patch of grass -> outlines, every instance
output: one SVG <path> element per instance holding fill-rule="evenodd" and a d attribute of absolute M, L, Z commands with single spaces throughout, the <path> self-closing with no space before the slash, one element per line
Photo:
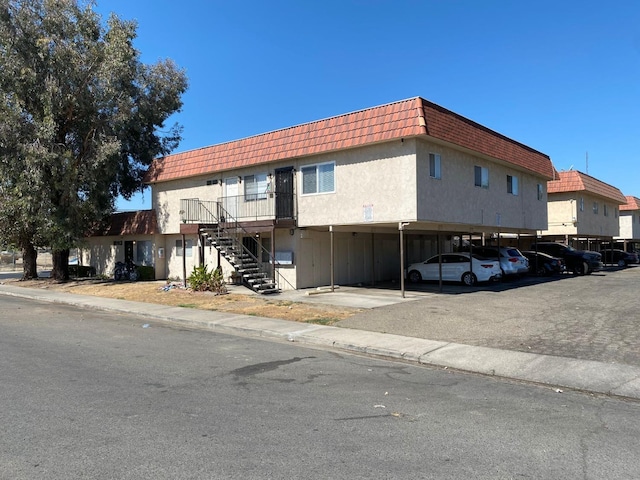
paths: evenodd
<path fill-rule="evenodd" d="M 315 318 L 307 320 L 306 319 L 304 323 L 323 325 L 333 325 L 339 321 L 339 319 L 330 317 L 322 317 L 320 318 Z"/>
<path fill-rule="evenodd" d="M 189 308 L 198 308 L 198 305 L 193 303 L 182 303 L 177 305 L 180 307 Z"/>

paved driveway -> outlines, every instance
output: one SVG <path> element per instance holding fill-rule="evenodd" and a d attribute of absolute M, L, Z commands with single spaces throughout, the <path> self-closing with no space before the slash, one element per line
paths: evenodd
<path fill-rule="evenodd" d="M 526 278 L 472 289 L 454 285 L 446 285 L 442 293 L 438 293 L 438 284 L 419 285 L 416 292 L 408 292 L 406 296 L 413 296 L 414 300 L 367 310 L 338 324 L 343 327 L 398 334 L 422 338 L 535 353 L 640 366 L 640 265 L 624 269 L 613 268 L 587 276 L 563 275 L 549 279 Z"/>

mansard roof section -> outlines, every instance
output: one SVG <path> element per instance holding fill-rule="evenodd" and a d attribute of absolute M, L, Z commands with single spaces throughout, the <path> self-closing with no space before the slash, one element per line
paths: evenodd
<path fill-rule="evenodd" d="M 157 220 L 155 210 L 145 210 L 126 212 L 121 212 L 115 213 L 109 217 L 107 224 L 93 232 L 92 236 L 112 236 L 135 235 L 150 235 L 159 233 L 157 225 Z"/>
<path fill-rule="evenodd" d="M 546 155 L 477 123 L 425 100 L 422 100 L 426 123 L 426 133 L 430 136 L 503 161 L 533 172 L 549 180 L 553 178 L 554 170 L 550 158 Z"/>
<path fill-rule="evenodd" d="M 569 171 L 562 171 L 558 172 L 559 178 L 548 182 L 547 187 L 549 194 L 557 193 L 576 192 L 584 191 L 613 201 L 621 205 L 627 204 L 627 199 L 618 188 L 612 186 L 582 172 L 575 170 Z"/>
<path fill-rule="evenodd" d="M 413 98 L 275 131 L 238 140 L 166 156 L 155 160 L 144 179 L 148 183 L 159 182 L 189 177 L 340 150 L 404 138 L 424 136 L 454 144 L 536 173 L 544 178 L 552 179 L 553 169 L 549 157 L 472 121 L 419 97 Z"/>
<path fill-rule="evenodd" d="M 625 204 L 620 206 L 620 211 L 627 211 L 640 210 L 640 199 L 636 197 L 632 196 L 626 196 L 626 202 Z"/>

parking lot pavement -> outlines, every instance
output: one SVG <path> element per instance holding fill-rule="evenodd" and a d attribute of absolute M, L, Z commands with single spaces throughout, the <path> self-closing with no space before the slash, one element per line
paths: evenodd
<path fill-rule="evenodd" d="M 568 274 L 547 278 L 530 277 L 471 288 L 447 284 L 440 295 L 436 284 L 419 285 L 405 295 L 412 301 L 401 301 L 365 311 L 338 323 L 340 327 L 395 334 L 446 342 L 595 361 L 640 367 L 640 300 L 637 286 L 640 282 L 640 265 L 627 268 L 611 268 L 586 276 L 575 276 Z"/>

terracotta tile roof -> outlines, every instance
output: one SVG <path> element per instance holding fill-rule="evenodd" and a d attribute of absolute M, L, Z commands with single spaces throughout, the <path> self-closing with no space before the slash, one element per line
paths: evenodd
<path fill-rule="evenodd" d="M 235 168 L 328 152 L 402 138 L 425 136 L 449 142 L 529 170 L 549 179 L 553 177 L 553 168 L 548 156 L 419 97 L 413 98 L 275 131 L 238 140 L 171 155 L 155 160 L 144 179 L 148 183 L 158 182 L 222 171 Z"/>
<path fill-rule="evenodd" d="M 548 182 L 547 189 L 549 194 L 557 193 L 585 191 L 592 194 L 612 200 L 619 204 L 626 204 L 627 200 L 619 189 L 581 172 L 574 170 L 558 172 L 559 178 Z"/>
<path fill-rule="evenodd" d="M 626 204 L 620 206 L 620 211 L 640 210 L 640 199 L 636 197 L 632 196 L 626 196 Z"/>
<path fill-rule="evenodd" d="M 147 235 L 159 233 L 157 225 L 157 220 L 155 210 L 140 210 L 142 211 L 122 212 L 113 214 L 109 218 L 109 222 L 102 228 L 93 233 L 92 236 L 109 236 L 132 235 Z"/>

